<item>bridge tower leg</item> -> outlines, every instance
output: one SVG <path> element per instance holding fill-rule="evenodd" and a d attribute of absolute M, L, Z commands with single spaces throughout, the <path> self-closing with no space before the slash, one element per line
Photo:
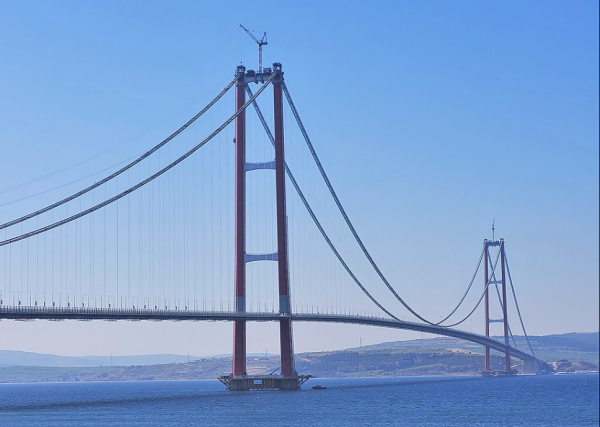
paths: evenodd
<path fill-rule="evenodd" d="M 283 126 L 283 101 L 282 92 L 283 74 L 281 70 L 281 64 L 275 63 L 273 71 L 279 74 L 273 81 L 274 105 L 274 125 L 276 192 L 278 267 L 279 299 L 279 309 L 281 314 L 290 315 L 289 274 L 287 236 L 287 223 L 285 189 L 284 133 Z M 295 374 L 293 354 L 292 325 L 290 318 L 280 319 L 281 374 L 285 377 L 291 377 Z"/>
<path fill-rule="evenodd" d="M 246 276 L 245 259 L 246 237 L 246 190 L 245 167 L 245 110 L 236 117 L 235 124 L 235 152 L 236 156 L 235 165 L 236 176 L 235 191 L 236 198 L 235 227 L 235 306 L 236 312 L 246 312 L 245 295 L 245 282 Z M 246 320 L 235 320 L 234 325 L 233 376 L 246 376 Z M 245 80 L 245 67 L 241 65 L 237 67 L 238 80 L 236 86 L 236 110 L 241 109 L 245 102 L 246 85 Z"/>
<path fill-rule="evenodd" d="M 485 294 L 484 298 L 485 318 L 485 336 L 489 338 L 490 334 L 490 327 L 489 304 L 489 288 L 488 284 L 490 280 L 488 268 L 489 248 L 487 238 L 484 242 L 484 284 Z M 490 347 L 485 345 L 484 350 L 484 363 L 483 374 L 486 375 L 491 372 L 490 365 Z"/>
<path fill-rule="evenodd" d="M 512 373 L 510 353 L 508 324 L 507 311 L 506 275 L 505 253 L 504 244 L 504 240 L 500 239 L 501 272 L 503 313 L 503 323 L 505 347 L 505 373 Z"/>

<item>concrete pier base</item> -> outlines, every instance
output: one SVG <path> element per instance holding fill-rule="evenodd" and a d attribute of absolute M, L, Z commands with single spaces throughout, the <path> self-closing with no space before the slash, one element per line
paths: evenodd
<path fill-rule="evenodd" d="M 233 391 L 266 390 L 274 390 L 274 389 L 290 391 L 300 389 L 302 385 L 312 377 L 311 375 L 296 375 L 288 377 L 269 375 L 249 375 L 244 376 L 222 376 L 217 379 L 225 385 L 228 390 Z"/>

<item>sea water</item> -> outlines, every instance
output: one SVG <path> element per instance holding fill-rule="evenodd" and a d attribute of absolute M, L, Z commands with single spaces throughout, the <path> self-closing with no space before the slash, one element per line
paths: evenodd
<path fill-rule="evenodd" d="M 582 375 L 523 376 L 504 378 L 462 377 L 336 379 L 312 379 L 298 392 L 267 391 L 227 392 L 218 381 L 179 381 L 0 384 L 0 426 L 226 426 L 531 426 L 599 426 L 599 376 Z M 319 384 L 327 389 L 312 390 L 314 384 Z"/>

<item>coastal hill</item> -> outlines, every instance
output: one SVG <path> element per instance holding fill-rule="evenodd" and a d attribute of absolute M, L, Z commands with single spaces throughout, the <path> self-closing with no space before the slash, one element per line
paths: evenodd
<path fill-rule="evenodd" d="M 313 375 L 317 377 L 351 377 L 441 375 L 477 375 L 483 366 L 482 347 L 452 338 L 430 338 L 426 339 L 385 343 L 338 351 L 296 354 L 296 368 L 299 373 Z M 141 380 L 189 380 L 214 379 L 221 375 L 229 373 L 231 369 L 231 357 L 215 357 L 193 358 L 189 356 L 165 355 L 155 355 L 155 359 L 177 358 L 170 363 L 117 365 L 65 366 L 68 360 L 61 360 L 61 355 L 38 359 L 59 364 L 58 366 L 26 366 L 14 364 L 6 367 L 11 351 L 0 351 L 0 382 L 136 381 Z M 561 335 L 530 337 L 536 355 L 550 362 L 556 371 L 568 373 L 598 371 L 598 333 L 573 333 Z M 249 374 L 262 374 L 277 373 L 280 361 L 277 355 L 249 355 L 247 366 Z M 503 358 L 492 351 L 492 368 L 503 369 Z M 96 363 L 107 359 L 90 356 L 82 359 L 87 363 Z M 516 337 L 518 348 L 526 348 L 524 337 Z M 141 361 L 152 361 L 151 355 L 137 359 Z M 136 356 L 129 356 L 129 361 L 133 361 Z M 111 361 L 121 360 L 114 357 Z"/>
<path fill-rule="evenodd" d="M 537 336 L 529 336 L 530 343 L 537 357 L 543 360 L 552 361 L 564 359 L 595 362 L 599 362 L 599 332 L 591 333 L 571 333 L 555 335 Z M 455 338 L 443 337 L 436 337 L 419 340 L 389 342 L 361 347 L 360 350 L 408 349 L 457 349 L 481 353 L 481 346 L 477 344 Z M 528 352 L 528 345 L 525 337 L 514 335 L 517 347 Z M 492 337 L 501 342 L 503 337 Z M 357 350 L 357 347 L 349 350 Z"/>

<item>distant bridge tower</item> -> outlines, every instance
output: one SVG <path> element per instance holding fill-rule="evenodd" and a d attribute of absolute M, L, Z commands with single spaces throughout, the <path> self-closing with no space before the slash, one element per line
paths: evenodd
<path fill-rule="evenodd" d="M 506 275 L 506 265 L 505 256 L 504 239 L 488 241 L 487 238 L 484 242 L 484 278 L 485 294 L 484 298 L 485 316 L 485 336 L 490 337 L 490 323 L 502 322 L 503 326 L 504 342 L 506 347 L 505 352 L 505 369 L 502 374 L 512 374 L 510 355 L 509 336 L 507 310 Z M 491 319 L 489 307 L 489 287 L 498 285 L 501 284 L 502 306 L 503 319 Z M 496 271 L 489 272 L 490 256 L 490 247 L 498 247 L 500 252 L 500 280 L 497 280 Z M 484 364 L 483 375 L 491 375 L 492 373 L 490 361 L 490 346 L 485 346 Z"/>
<path fill-rule="evenodd" d="M 294 365 L 290 298 L 285 193 L 285 175 L 282 86 L 283 82 L 283 74 L 280 63 L 274 63 L 272 68 L 266 68 L 257 73 L 242 66 L 237 66 L 236 109 L 240 110 L 246 102 L 245 96 L 247 83 L 265 83 L 273 73 L 278 73 L 272 81 L 274 94 L 274 122 L 275 160 L 257 163 L 246 163 L 245 111 L 238 115 L 236 119 L 235 139 L 236 145 L 236 169 L 235 272 L 235 293 L 236 311 L 242 313 L 246 311 L 245 289 L 246 285 L 246 263 L 257 261 L 276 261 L 278 265 L 279 311 L 281 315 L 280 324 L 281 376 L 248 376 L 246 369 L 246 320 L 234 320 L 233 370 L 231 376 L 218 378 L 231 390 L 267 389 L 296 390 L 311 376 L 300 376 L 296 373 Z M 246 173 L 257 169 L 274 169 L 276 185 L 277 252 L 270 254 L 246 254 Z"/>

